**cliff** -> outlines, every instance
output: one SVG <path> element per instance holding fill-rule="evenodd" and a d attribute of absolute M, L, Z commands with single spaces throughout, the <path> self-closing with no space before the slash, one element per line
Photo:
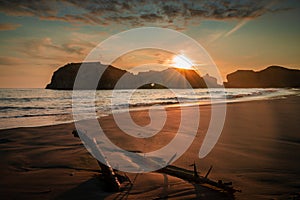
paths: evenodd
<path fill-rule="evenodd" d="M 102 74 L 101 78 L 98 83 L 97 89 L 131 89 L 135 88 L 146 89 L 177 88 L 181 89 L 188 88 L 188 83 L 194 88 L 207 88 L 205 81 L 207 82 L 209 87 L 220 87 L 217 83 L 216 79 L 207 75 L 202 78 L 193 70 L 180 69 L 174 68 L 169 68 L 165 70 L 161 71 L 155 71 L 141 72 L 135 75 L 125 70 L 122 70 L 116 67 L 103 65 L 97 62 L 93 62 L 89 63 L 84 63 L 87 67 L 83 74 L 85 82 L 79 89 L 91 89 L 92 80 L 99 78 L 99 74 Z M 70 63 L 56 70 L 52 77 L 51 81 L 46 87 L 46 89 L 55 89 L 72 90 L 79 69 L 82 63 Z M 121 77 L 122 82 L 121 84 L 117 84 Z"/>
<path fill-rule="evenodd" d="M 224 83 L 225 87 L 230 88 L 276 88 L 293 87 L 297 88 L 300 87 L 300 70 L 286 68 L 278 66 L 271 66 L 263 70 L 257 72 L 250 70 L 238 70 L 235 72 L 227 75 L 227 82 Z"/>

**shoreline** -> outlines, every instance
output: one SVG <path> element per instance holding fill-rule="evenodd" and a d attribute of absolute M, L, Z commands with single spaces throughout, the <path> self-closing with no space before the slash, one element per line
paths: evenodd
<path fill-rule="evenodd" d="M 227 116 L 222 134 L 217 144 L 211 153 L 203 159 L 198 159 L 198 154 L 210 117 L 210 106 L 199 106 L 201 114 L 201 120 L 196 138 L 185 154 L 172 164 L 188 169 L 192 169 L 191 164 L 195 161 L 202 175 L 204 175 L 212 164 L 213 168 L 210 177 L 215 180 L 222 179 L 226 181 L 232 181 L 235 188 L 241 189 L 242 193 L 236 195 L 237 199 L 265 199 L 276 198 L 287 199 L 299 191 L 300 183 L 297 178 L 300 174 L 300 159 L 299 155 L 300 148 L 299 127 L 298 122 L 300 118 L 300 96 L 290 96 L 284 99 L 267 100 L 233 103 L 227 105 Z M 95 179 L 98 169 L 96 161 L 86 150 L 82 145 L 80 140 L 73 138 L 71 133 L 74 129 L 74 123 L 37 127 L 31 127 L 0 130 L 0 154 L 2 158 L 0 162 L 0 179 L 2 179 L 0 192 L 1 196 L 14 197 L 26 197 L 36 199 L 42 198 L 49 199 L 66 197 L 65 199 L 72 199 L 82 197 L 90 191 L 91 199 L 98 199 L 105 196 L 109 199 L 113 198 L 116 194 L 106 193 Z M 132 139 L 127 135 L 121 134 L 113 120 L 112 116 L 107 116 L 99 119 L 104 131 L 109 132 L 109 138 L 116 144 L 122 148 L 147 152 L 152 150 L 156 150 L 167 144 L 172 140 L 177 129 L 178 117 L 180 113 L 180 108 L 167 108 L 168 118 L 164 130 L 151 138 L 150 144 L 145 145 L 146 139 Z M 182 198 L 196 198 L 195 188 L 191 184 L 168 176 L 170 182 L 165 189 L 164 183 L 164 176 L 152 174 L 141 175 L 139 182 L 143 182 L 143 186 L 136 186 L 129 195 L 129 199 L 158 196 L 169 194 L 171 199 Z M 131 112 L 132 118 L 138 125 L 147 125 L 150 119 L 147 110 Z M 188 193 L 177 196 L 180 190 L 186 190 Z M 182 109 L 193 109 L 193 107 L 185 107 Z M 151 180 L 148 184 L 144 183 L 145 180 Z M 169 189 L 173 184 L 175 188 Z M 151 187 L 151 182 L 156 187 Z M 162 193 L 162 189 L 168 191 Z"/>
<path fill-rule="evenodd" d="M 300 96 L 300 94 L 296 93 L 292 94 L 287 94 L 279 96 L 271 97 L 258 98 L 254 96 L 246 98 L 244 97 L 240 99 L 233 99 L 217 102 L 217 101 L 213 103 L 214 105 L 221 104 L 232 104 L 247 102 L 260 101 L 270 101 L 285 98 L 289 98 L 297 96 Z M 164 107 L 164 109 L 173 108 L 187 107 L 204 106 L 208 106 L 212 105 L 211 101 L 210 100 L 206 102 L 201 102 L 181 103 L 183 104 L 177 103 L 172 104 L 158 105 Z M 76 122 L 72 119 L 69 121 L 61 122 L 53 124 L 30 125 L 26 126 L 13 127 L 7 128 L 3 128 L 3 130 L 0 126 L 0 131 L 5 130 L 16 129 L 21 128 L 25 128 L 44 127 L 53 126 L 65 124 L 71 124 Z M 129 108 L 129 112 L 147 111 L 152 106 L 140 106 L 142 107 L 137 107 Z M 98 121 L 99 119 L 107 117 L 113 115 L 113 113 L 110 113 L 102 116 L 97 116 Z M 126 112 L 126 110 L 122 109 L 118 110 L 117 109 L 114 113 L 118 114 Z M 72 117 L 73 119 L 73 115 L 71 113 Z"/>

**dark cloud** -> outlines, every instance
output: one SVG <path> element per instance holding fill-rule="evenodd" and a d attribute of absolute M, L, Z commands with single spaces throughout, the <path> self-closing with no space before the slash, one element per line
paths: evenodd
<path fill-rule="evenodd" d="M 158 15 L 154 13 L 149 13 L 151 14 L 144 14 L 140 15 L 140 17 L 143 21 L 144 20 L 151 22 L 155 22 L 158 21 L 163 20 L 163 17 Z"/>
<path fill-rule="evenodd" d="M 233 19 L 249 19 L 258 17 L 269 12 L 276 12 L 289 9 L 288 8 L 274 7 L 275 1 L 269 0 L 238 0 L 234 1 L 224 0 L 176 0 L 171 0 L 161 1 L 155 0 L 151 1 L 139 0 L 133 0 L 129 1 L 121 0 L 92 0 L 88 1 L 76 0 L 47 1 L 45 0 L 40 1 L 26 0 L 20 1 L 14 0 L 0 0 L 0 11 L 8 15 L 21 16 L 35 16 L 45 20 L 58 20 L 73 23 L 108 25 L 115 23 L 134 26 L 143 25 L 150 23 L 155 23 L 156 25 L 167 26 L 169 25 L 176 26 L 176 22 L 181 22 L 181 26 L 185 25 L 191 20 L 214 19 L 220 20 Z"/>
<path fill-rule="evenodd" d="M 91 14 L 72 15 L 67 14 L 63 16 L 41 16 L 40 19 L 44 20 L 59 21 L 63 21 L 73 23 L 79 23 L 95 25 L 97 24 L 106 25 L 108 24 L 99 18 L 94 16 L 89 15 Z"/>
<path fill-rule="evenodd" d="M 57 12 L 57 4 L 53 2 L 45 0 L 36 1 L 32 0 L 25 0 L 21 1 L 17 0 L 1 0 L 0 3 L 0 11 L 13 16 L 42 16 L 55 15 Z"/>

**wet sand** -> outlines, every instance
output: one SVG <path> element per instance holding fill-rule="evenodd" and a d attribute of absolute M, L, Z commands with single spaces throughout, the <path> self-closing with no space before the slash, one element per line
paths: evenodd
<path fill-rule="evenodd" d="M 300 97 L 293 96 L 283 99 L 234 103 L 228 104 L 226 120 L 222 134 L 217 144 L 211 153 L 202 160 L 197 157 L 210 120 L 210 106 L 200 106 L 201 118 L 196 138 L 186 153 L 173 164 L 177 166 L 192 169 L 191 164 L 196 163 L 202 176 L 212 164 L 213 169 L 209 177 L 216 180 L 220 179 L 233 182 L 235 188 L 241 189 L 242 193 L 236 195 L 236 199 L 287 199 L 299 196 L 300 188 L 300 103 Z M 104 190 L 105 186 L 103 182 L 97 178 L 100 172 L 96 161 L 86 150 L 79 139 L 73 137 L 71 133 L 75 128 L 73 123 L 53 126 L 0 130 L 0 168 L 0 189 L 1 199 L 123 199 L 139 199 L 143 198 L 152 199 L 226 199 L 223 195 L 174 177 L 157 173 L 142 174 L 138 175 L 132 188 L 128 191 L 124 185 L 124 191 L 117 193 L 109 193 Z M 170 142 L 176 134 L 180 120 L 180 108 L 167 108 L 167 121 L 162 131 L 148 139 L 141 139 L 130 137 L 117 128 L 112 116 L 104 117 L 99 120 L 104 131 L 111 140 L 120 147 L 133 151 L 147 152 L 159 149 Z M 135 111 L 130 114 L 138 125 L 147 125 L 150 121 L 148 111 Z M 133 181 L 136 175 L 129 174 Z M 194 109 L 194 107 L 185 107 L 182 109 Z"/>

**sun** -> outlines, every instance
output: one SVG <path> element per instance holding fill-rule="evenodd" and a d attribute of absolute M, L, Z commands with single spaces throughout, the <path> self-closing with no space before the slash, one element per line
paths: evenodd
<path fill-rule="evenodd" d="M 189 60 L 186 56 L 182 55 L 177 55 L 173 57 L 172 62 L 173 62 L 172 64 L 175 68 L 186 69 L 193 69 L 193 64 L 190 59 Z"/>

